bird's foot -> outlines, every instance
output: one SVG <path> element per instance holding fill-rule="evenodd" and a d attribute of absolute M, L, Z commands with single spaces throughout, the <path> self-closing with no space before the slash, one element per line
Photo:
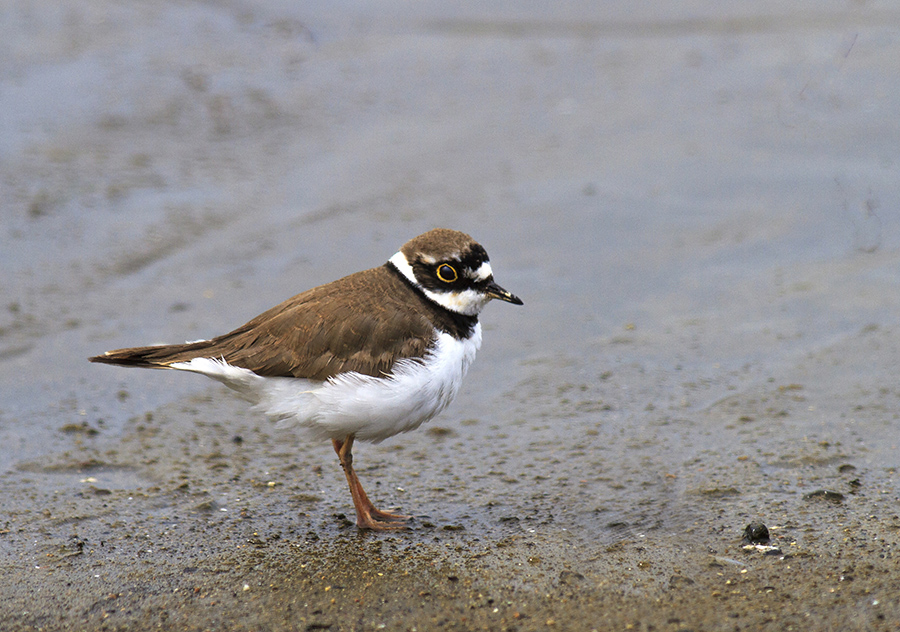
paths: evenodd
<path fill-rule="evenodd" d="M 362 529 L 383 530 L 400 530 L 408 528 L 407 522 L 412 519 L 412 516 L 391 513 L 379 510 L 373 506 L 362 511 L 357 511 L 357 526 Z"/>

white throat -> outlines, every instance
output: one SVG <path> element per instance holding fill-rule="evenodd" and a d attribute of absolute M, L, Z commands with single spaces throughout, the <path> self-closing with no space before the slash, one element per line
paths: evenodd
<path fill-rule="evenodd" d="M 470 289 L 460 291 L 438 292 L 424 288 L 416 279 L 413 269 L 402 252 L 397 252 L 389 260 L 404 277 L 431 300 L 452 312 L 472 316 L 478 315 L 491 298 L 483 293 Z M 484 264 L 479 272 L 484 274 L 484 265 L 487 265 L 488 275 L 490 270 L 489 264 Z"/>

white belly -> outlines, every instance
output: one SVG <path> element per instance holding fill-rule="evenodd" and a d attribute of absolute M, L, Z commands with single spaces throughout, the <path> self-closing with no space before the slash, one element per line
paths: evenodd
<path fill-rule="evenodd" d="M 458 340 L 445 333 L 439 335 L 433 348 L 422 362 L 404 360 L 395 364 L 391 375 L 377 378 L 356 373 L 344 373 L 324 382 L 293 378 L 264 378 L 246 369 L 229 365 L 219 360 L 208 358 L 195 359 L 186 363 L 172 364 L 172 368 L 200 373 L 216 379 L 233 388 L 252 401 L 266 414 L 286 424 L 295 423 L 308 428 L 318 437 L 342 439 L 353 433 L 360 440 L 378 442 L 393 435 L 414 429 L 440 412 L 454 399 L 468 368 L 481 344 L 481 327 L 479 322 L 469 339 Z"/>

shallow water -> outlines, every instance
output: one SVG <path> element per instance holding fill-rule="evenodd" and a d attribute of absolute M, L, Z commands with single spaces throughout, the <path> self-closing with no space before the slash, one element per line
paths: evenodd
<path fill-rule="evenodd" d="M 260 8 L 242 15 L 203 6 L 163 7 L 152 14 L 164 36 L 127 41 L 122 31 L 145 32 L 146 10 L 85 3 L 64 14 L 17 7 L 6 10 L 7 34 L 3 117 L 6 203 L 4 207 L 3 441 L 3 466 L 40 453 L 62 423 L 102 417 L 106 433 L 116 433 L 127 416 L 209 387 L 185 376 L 130 374 L 87 365 L 82 358 L 109 347 L 204 337 L 227 330 L 294 292 L 384 260 L 407 238 L 436 224 L 466 229 L 490 248 L 500 281 L 526 298 L 525 310 L 492 305 L 485 315 L 485 349 L 452 416 L 462 418 L 501 407 L 531 409 L 532 400 L 580 378 L 603 400 L 598 376 L 619 366 L 646 365 L 648 398 L 682 402 L 678 386 L 661 386 L 677 368 L 680 381 L 700 384 L 682 413 L 791 370 L 806 354 L 836 345 L 870 326 L 892 327 L 897 301 L 898 204 L 896 127 L 884 125 L 896 108 L 896 26 L 875 27 L 871 11 L 846 24 L 823 10 L 784 24 L 764 11 L 741 18 L 724 7 L 689 17 L 666 14 L 634 22 L 613 14 L 506 15 L 478 18 L 424 7 L 401 28 L 385 17 L 365 27 L 324 14 L 320 34 L 284 8 Z M 886 367 L 870 364 L 871 376 L 855 373 L 860 384 L 884 375 Z M 874 460 L 893 466 L 892 445 Z"/>
<path fill-rule="evenodd" d="M 160 456 L 179 448 L 196 419 L 227 420 L 222 435 L 256 432 L 288 462 L 328 468 L 310 516 L 347 509 L 331 450 L 275 431 L 219 386 L 190 375 L 119 370 L 87 363 L 86 357 L 116 347 L 204 338 L 226 331 L 299 291 L 386 260 L 406 239 L 437 225 L 465 230 L 488 248 L 498 282 L 524 299 L 524 308 L 490 304 L 483 315 L 484 345 L 455 404 L 425 429 L 358 451 L 380 496 L 441 525 L 466 524 L 469 533 L 489 539 L 516 532 L 608 543 L 654 528 L 674 532 L 693 524 L 706 499 L 735 496 L 755 508 L 841 480 L 835 468 L 850 463 L 887 496 L 897 497 L 897 400 L 900 216 L 896 112 L 900 110 L 900 15 L 890 5 L 826 3 L 785 9 L 783 3 L 645 4 L 622 9 L 577 2 L 540 10 L 491 5 L 398 4 L 266 3 L 258 5 L 166 4 L 144 7 L 85 0 L 77 3 L 17 3 L 0 8 L 0 412 L 0 472 L 28 475 L 36 489 L 79 488 L 85 476 L 60 454 L 92 450 L 108 464 L 92 484 L 123 492 L 176 474 L 101 456 L 132 455 L 135 419 L 162 411 Z M 242 467 L 263 477 L 270 453 L 246 451 Z"/>

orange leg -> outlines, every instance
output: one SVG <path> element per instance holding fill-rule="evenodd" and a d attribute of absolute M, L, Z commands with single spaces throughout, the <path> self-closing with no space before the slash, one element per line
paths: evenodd
<path fill-rule="evenodd" d="M 354 435 L 350 434 L 344 441 L 333 439 L 333 446 L 338 456 L 349 485 L 357 516 L 357 524 L 359 528 L 378 530 L 394 530 L 406 528 L 402 523 L 410 519 L 410 516 L 394 514 L 378 510 L 368 498 L 353 468 L 352 446 L 354 441 Z"/>

